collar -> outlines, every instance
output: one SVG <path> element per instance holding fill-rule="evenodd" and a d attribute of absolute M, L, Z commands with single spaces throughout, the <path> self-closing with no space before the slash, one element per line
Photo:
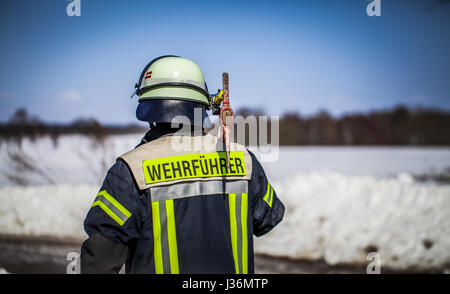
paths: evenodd
<path fill-rule="evenodd" d="M 189 135 L 202 134 L 202 135 L 206 134 L 202 129 L 198 129 L 197 127 L 192 126 L 191 129 L 186 132 L 182 131 L 182 127 L 181 123 L 180 126 L 175 128 L 171 127 L 171 124 L 167 124 L 163 123 L 164 124 L 156 124 L 155 126 L 151 126 L 150 130 L 148 130 L 144 136 L 141 140 L 141 141 L 136 147 L 149 142 L 165 136 L 178 135 Z"/>

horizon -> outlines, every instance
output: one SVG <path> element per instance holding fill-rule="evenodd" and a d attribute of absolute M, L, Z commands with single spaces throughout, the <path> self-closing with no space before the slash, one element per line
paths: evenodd
<path fill-rule="evenodd" d="M 450 110 L 437 107 L 410 106 L 399 104 L 389 107 L 374 109 L 370 109 L 363 111 L 357 111 L 338 114 L 334 114 L 324 109 L 318 109 L 315 113 L 305 114 L 296 110 L 283 112 L 279 115 L 269 115 L 264 109 L 258 108 L 243 107 L 234 110 L 236 117 L 240 116 L 247 117 L 247 114 L 241 114 L 242 112 L 246 113 L 250 116 L 264 116 L 269 117 L 269 119 L 275 118 L 284 119 L 289 116 L 295 116 L 302 119 L 314 119 L 323 115 L 327 115 L 334 120 L 340 120 L 357 116 L 365 116 L 367 117 L 376 114 L 392 114 L 399 111 L 406 110 L 408 113 L 413 115 L 418 113 L 431 112 L 434 114 L 449 115 L 450 117 Z M 21 107 L 16 110 L 11 117 L 3 121 L 0 121 L 0 125 L 6 126 L 19 117 L 22 116 L 19 120 L 23 119 L 23 122 L 27 123 L 32 122 L 38 122 L 44 125 L 64 126 L 68 126 L 75 123 L 80 122 L 94 121 L 106 127 L 125 127 L 132 126 L 147 127 L 148 122 L 140 121 L 136 119 L 131 121 L 123 122 L 105 122 L 93 116 L 92 117 L 86 116 L 75 117 L 73 120 L 61 121 L 53 121 L 44 119 L 35 114 L 30 112 L 27 108 Z M 220 116 L 216 115 L 208 114 L 212 121 L 218 121 Z"/>

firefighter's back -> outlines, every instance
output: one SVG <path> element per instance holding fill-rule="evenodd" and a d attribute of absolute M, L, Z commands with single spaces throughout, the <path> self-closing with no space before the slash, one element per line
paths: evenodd
<path fill-rule="evenodd" d="M 132 173 L 138 189 L 146 194 L 148 211 L 142 222 L 143 229 L 139 240 L 135 242 L 134 257 L 129 259 L 131 272 L 180 273 L 244 273 L 253 272 L 253 258 L 252 229 L 249 211 L 249 185 L 252 169 L 252 157 L 242 145 L 232 144 L 229 168 L 226 163 L 226 154 L 223 150 L 223 143 L 215 137 L 210 135 L 186 136 L 166 136 L 140 146 L 134 150 L 120 157 L 127 165 Z"/>

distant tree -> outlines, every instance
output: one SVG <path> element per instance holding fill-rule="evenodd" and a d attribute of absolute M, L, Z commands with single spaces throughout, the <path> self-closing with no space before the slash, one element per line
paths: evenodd
<path fill-rule="evenodd" d="M 10 124 L 26 124 L 28 121 L 28 113 L 26 109 L 24 108 L 20 108 L 18 109 L 17 109 L 13 116 L 12 116 L 10 120 Z"/>

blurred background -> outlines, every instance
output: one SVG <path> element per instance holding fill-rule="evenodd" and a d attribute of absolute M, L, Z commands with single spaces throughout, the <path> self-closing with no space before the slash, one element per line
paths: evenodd
<path fill-rule="evenodd" d="M 287 208 L 283 222 L 267 235 L 255 239 L 256 273 L 366 273 L 374 252 L 382 272 L 450 272 L 450 266 L 450 46 L 450 0 L 378 1 L 380 16 L 368 16 L 367 7 L 374 3 L 365 0 L 271 1 L 158 1 L 80 0 L 79 16 L 69 16 L 66 9 L 74 1 L 58 0 L 5 0 L 0 5 L 0 217 L 0 272 L 22 273 L 66 272 L 68 251 L 78 252 L 85 235 L 81 224 L 96 195 L 107 170 L 118 156 L 134 147 L 146 131 L 147 125 L 135 119 L 136 98 L 129 98 L 144 66 L 156 56 L 174 54 L 193 60 L 202 68 L 211 94 L 221 87 L 221 72 L 230 73 L 230 100 L 235 113 L 244 117 L 263 115 L 279 117 L 279 158 L 274 162 L 262 162 L 270 181 Z"/>

